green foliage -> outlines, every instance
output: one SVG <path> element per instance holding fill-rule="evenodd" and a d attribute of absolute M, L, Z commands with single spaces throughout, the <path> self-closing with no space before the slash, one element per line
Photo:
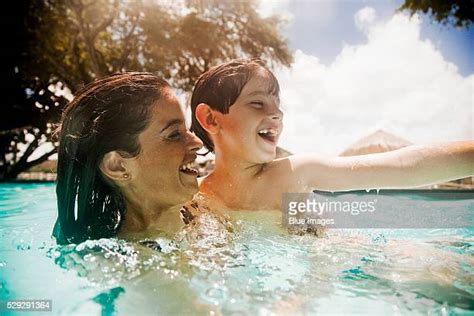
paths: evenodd
<path fill-rule="evenodd" d="M 42 143 L 53 141 L 53 123 L 58 122 L 61 109 L 67 101 L 54 87 L 60 87 L 65 91 L 73 93 L 86 83 L 113 73 L 125 71 L 151 71 L 162 75 L 176 88 L 189 92 L 198 76 L 215 64 L 234 58 L 261 57 L 273 64 L 291 65 L 292 57 L 287 44 L 280 34 L 280 28 L 283 22 L 279 17 L 261 18 L 256 11 L 257 3 L 252 0 L 230 1 L 204 0 L 190 0 L 177 2 L 144 0 L 32 0 L 20 2 L 15 13 L 9 12 L 4 15 L 16 15 L 17 19 L 12 24 L 3 26 L 5 32 L 9 32 L 8 28 L 15 27 L 19 32 L 13 36 L 18 45 L 12 48 L 11 58 L 2 60 L 9 75 L 11 88 L 15 91 L 9 100 L 1 105 L 1 112 L 10 114 L 1 117 L 0 142 L 0 180 L 6 180 L 14 177 L 21 171 L 48 158 L 55 150 L 45 154 L 42 160 L 27 163 L 28 156 Z M 20 149 L 24 143 L 29 144 L 26 155 L 21 156 Z M 33 135 L 35 140 L 29 141 L 25 138 L 27 134 Z"/>
<path fill-rule="evenodd" d="M 449 1 L 443 0 L 406 0 L 398 10 L 408 10 L 413 14 L 417 12 L 421 12 L 431 15 L 433 19 L 443 24 L 450 24 L 455 26 L 468 28 L 474 21 L 474 0 L 453 0 Z"/>
<path fill-rule="evenodd" d="M 180 5 L 161 5 L 154 1 L 86 0 L 74 0 L 72 1 L 37 1 L 35 9 L 30 12 L 41 12 L 41 15 L 34 13 L 32 32 L 35 38 L 29 51 L 37 58 L 31 59 L 30 69 L 40 65 L 45 70 L 43 76 L 55 75 L 69 87 L 75 88 L 98 77 L 125 70 L 138 70 L 159 72 L 177 88 L 189 91 L 197 77 L 212 65 L 232 58 L 261 56 L 288 66 L 292 60 L 286 43 L 279 34 L 279 27 L 282 21 L 278 17 L 262 18 L 256 13 L 257 2 L 251 1 L 207 1 L 189 0 Z"/>

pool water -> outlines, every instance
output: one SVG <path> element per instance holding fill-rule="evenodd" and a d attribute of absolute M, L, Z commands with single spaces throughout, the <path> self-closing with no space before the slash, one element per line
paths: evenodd
<path fill-rule="evenodd" d="M 206 213 L 199 220 L 172 239 L 165 236 L 157 240 L 162 252 L 137 244 L 115 239 L 104 239 L 73 245 L 58 247 L 50 236 L 56 217 L 55 184 L 12 184 L 0 184 L 0 301 L 19 299 L 52 299 L 52 314 L 123 315 L 177 314 L 228 315 L 246 315 L 353 314 L 474 314 L 474 228 L 446 229 L 390 229 L 329 230 L 326 237 L 289 235 L 281 226 L 281 215 L 274 212 L 234 212 L 229 221 Z M 458 201 L 431 200 L 429 205 L 472 217 L 474 212 L 474 199 Z M 402 202 L 419 199 L 416 194 L 407 194 Z"/>

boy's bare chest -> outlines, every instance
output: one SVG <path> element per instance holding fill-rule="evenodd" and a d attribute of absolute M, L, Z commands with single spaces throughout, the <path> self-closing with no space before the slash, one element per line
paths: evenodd
<path fill-rule="evenodd" d="M 226 183 L 219 186 L 212 186 L 213 197 L 231 209 L 246 210 L 272 210 L 279 209 L 281 201 L 281 197 L 284 190 L 282 185 L 280 183 L 257 178 L 244 184 L 242 183 Z"/>

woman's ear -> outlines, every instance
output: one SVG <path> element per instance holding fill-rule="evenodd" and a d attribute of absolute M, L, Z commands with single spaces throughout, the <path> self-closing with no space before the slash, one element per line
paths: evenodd
<path fill-rule="evenodd" d="M 195 112 L 195 116 L 197 120 L 206 132 L 210 134 L 215 134 L 219 131 L 220 127 L 216 116 L 215 110 L 214 110 L 208 105 L 204 103 L 200 103 L 196 108 Z"/>
<path fill-rule="evenodd" d="M 120 182 L 129 180 L 131 175 L 127 171 L 126 165 L 125 158 L 120 155 L 117 151 L 112 151 L 105 154 L 100 163 L 99 167 L 104 176 L 109 179 L 115 182 Z"/>

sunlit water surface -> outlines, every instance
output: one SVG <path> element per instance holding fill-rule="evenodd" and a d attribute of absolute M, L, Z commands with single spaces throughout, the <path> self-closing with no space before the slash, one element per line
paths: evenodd
<path fill-rule="evenodd" d="M 290 235 L 280 227 L 281 215 L 272 212 L 234 213 L 229 223 L 219 217 L 206 214 L 172 240 L 163 237 L 156 241 L 163 251 L 157 251 L 141 245 L 114 239 L 104 239 L 59 248 L 50 236 L 56 215 L 54 184 L 1 184 L 0 189 L 0 300 L 23 299 L 52 299 L 53 314 L 112 314 L 123 315 L 176 314 L 193 313 L 207 315 L 212 314 L 245 315 L 352 313 L 371 314 L 474 314 L 474 229 L 364 230 L 329 231 L 327 238 Z M 463 208 L 467 216 L 473 216 L 474 201 L 431 201 L 434 207 L 445 207 L 447 212 L 455 208 Z"/>

